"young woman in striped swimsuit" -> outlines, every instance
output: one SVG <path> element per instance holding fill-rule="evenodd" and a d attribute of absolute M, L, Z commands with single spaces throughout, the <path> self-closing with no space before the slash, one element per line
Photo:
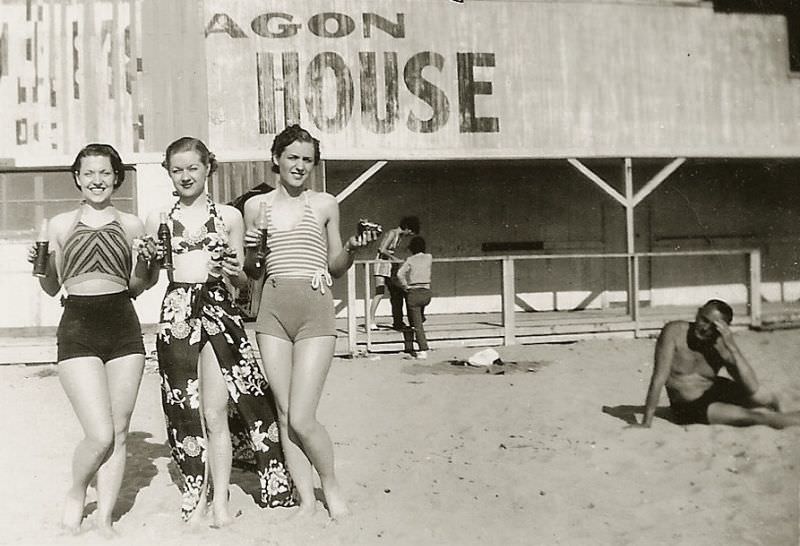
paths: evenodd
<path fill-rule="evenodd" d="M 151 238 L 156 235 L 163 213 L 171 233 L 173 270 L 168 271 L 169 284 L 162 305 L 158 336 L 156 342 L 162 386 L 162 401 L 171 453 L 182 475 L 182 518 L 193 523 L 203 522 L 209 498 L 213 511 L 213 527 L 220 527 L 232 523 L 228 491 L 233 459 L 249 464 L 257 471 L 261 488 L 260 503 L 267 507 L 293 506 L 292 485 L 284 466 L 272 396 L 245 332 L 241 315 L 233 300 L 232 287 L 246 282 L 241 265 L 242 257 L 243 223 L 241 213 L 233 207 L 213 202 L 206 191 L 207 180 L 217 167 L 216 161 L 203 142 L 193 137 L 182 137 L 168 146 L 164 163 L 175 189 L 176 201 L 148 216 L 146 229 Z"/>
<path fill-rule="evenodd" d="M 300 514 L 310 514 L 316 509 L 312 466 L 318 471 L 330 518 L 337 519 L 347 515 L 348 508 L 335 475 L 332 445 L 327 430 L 317 421 L 316 412 L 327 374 L 332 361 L 336 336 L 331 277 L 340 277 L 352 265 L 355 251 L 373 241 L 378 236 L 370 230 L 359 236 L 351 236 L 343 246 L 339 229 L 339 208 L 336 199 L 330 194 L 313 191 L 304 186 L 320 157 L 319 142 L 298 125 L 292 125 L 275 137 L 272 147 L 273 171 L 280 175 L 276 191 L 249 199 L 245 205 L 246 247 L 256 246 L 261 239 L 256 224 L 261 203 L 267 203 L 267 242 L 269 250 L 265 267 L 266 280 L 256 324 L 256 336 L 266 374 L 275 396 L 285 457 L 299 496 Z M 260 271 L 247 271 L 254 278 Z"/>
<path fill-rule="evenodd" d="M 112 513 L 120 490 L 126 459 L 126 437 L 144 366 L 144 351 L 140 323 L 130 299 L 143 291 L 147 274 L 145 261 L 137 258 L 135 268 L 132 241 L 143 234 L 143 223 L 134 215 L 119 211 L 111 204 L 112 195 L 125 179 L 124 165 L 115 149 L 107 144 L 90 144 L 80 151 L 71 168 L 74 181 L 83 198 L 82 204 L 75 210 L 56 215 L 48 224 L 50 255 L 46 277 L 39 278 L 42 290 L 53 297 L 64 289 L 67 298 L 62 299 L 64 310 L 57 333 L 59 379 L 83 429 L 84 437 L 75 449 L 72 461 L 72 484 L 66 496 L 62 519 L 62 526 L 74 534 L 81 530 L 86 492 L 91 480 L 97 478 L 97 510 L 94 525 L 103 536 L 113 536 Z"/>

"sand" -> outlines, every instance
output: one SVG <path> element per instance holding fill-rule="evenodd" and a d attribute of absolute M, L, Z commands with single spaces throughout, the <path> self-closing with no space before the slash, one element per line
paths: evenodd
<path fill-rule="evenodd" d="M 117 511 L 118 544 L 437 545 L 441 544 L 688 545 L 798 545 L 798 476 L 800 469 L 800 429 L 777 431 L 764 427 L 678 426 L 663 418 L 669 414 L 661 409 L 652 429 L 625 428 L 635 414 L 638 419 L 650 374 L 654 340 L 640 339 L 496 348 L 507 365 L 486 370 L 452 365 L 478 349 L 433 349 L 426 365 L 388 355 L 334 361 L 319 412 L 335 443 L 339 476 L 354 512 L 349 520 L 331 526 L 321 509 L 312 520 L 289 520 L 290 509 L 260 509 L 253 500 L 255 482 L 250 474 L 234 471 L 231 505 L 242 513 L 231 528 L 187 527 L 179 521 L 179 492 L 173 480 L 159 397 L 158 377 L 151 365 L 144 377 L 131 427 L 127 473 Z M 51 365 L 35 366 L 0 366 L 3 506 L 0 512 L 0 544 L 107 544 L 91 529 L 92 513 L 84 522 L 85 533 L 75 538 L 59 535 L 57 520 L 69 477 L 69 457 L 81 432 Z M 791 409 L 800 409 L 800 331 L 742 332 L 737 339 L 764 383 L 785 393 Z"/>

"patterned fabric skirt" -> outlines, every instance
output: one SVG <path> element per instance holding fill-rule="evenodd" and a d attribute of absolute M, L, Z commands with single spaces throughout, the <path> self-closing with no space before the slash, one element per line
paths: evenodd
<path fill-rule="evenodd" d="M 182 519 L 187 521 L 198 506 L 202 493 L 210 477 L 207 462 L 207 441 L 200 409 L 201 402 L 198 375 L 199 353 L 207 342 L 211 344 L 229 392 L 229 423 L 233 444 L 234 464 L 255 469 L 260 480 L 261 504 L 269 507 L 294 506 L 293 487 L 281 450 L 274 398 L 255 358 L 253 349 L 246 335 L 241 317 L 227 288 L 221 282 L 211 283 L 170 283 L 162 304 L 159 331 L 156 342 L 162 390 L 162 400 L 172 457 L 180 470 L 183 481 Z"/>

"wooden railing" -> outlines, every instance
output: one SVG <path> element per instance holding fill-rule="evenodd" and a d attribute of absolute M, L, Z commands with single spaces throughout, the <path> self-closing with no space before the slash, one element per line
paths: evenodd
<path fill-rule="evenodd" d="M 631 254 L 621 253 L 599 254 L 554 254 L 542 255 L 442 258 L 433 259 L 435 263 L 459 262 L 499 262 L 501 266 L 501 305 L 503 340 L 504 345 L 515 344 L 517 330 L 515 312 L 516 285 L 515 280 L 515 263 L 531 260 L 552 260 L 625 259 L 627 266 L 627 313 L 633 323 L 634 335 L 639 335 L 641 318 L 640 307 L 640 260 L 648 258 L 678 257 L 731 256 L 744 256 L 748 261 L 746 280 L 748 294 L 747 309 L 751 326 L 761 325 L 761 252 L 757 249 L 738 249 L 731 250 L 681 251 L 637 253 Z M 347 272 L 347 327 L 348 349 L 351 354 L 356 353 L 358 348 L 357 331 L 358 327 L 356 310 L 357 302 L 357 268 L 362 267 L 364 282 L 364 320 L 368 321 L 372 290 L 370 268 L 377 260 L 358 260 Z M 366 324 L 366 333 L 369 338 L 369 324 Z"/>

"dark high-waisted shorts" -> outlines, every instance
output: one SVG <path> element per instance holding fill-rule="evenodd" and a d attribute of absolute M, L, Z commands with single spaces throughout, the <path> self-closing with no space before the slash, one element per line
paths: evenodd
<path fill-rule="evenodd" d="M 709 424 L 707 409 L 713 402 L 720 402 L 743 406 L 747 405 L 747 394 L 741 385 L 729 379 L 722 377 L 717 377 L 713 385 L 697 399 L 689 402 L 671 402 L 670 406 L 676 423 L 681 425 L 692 424 Z"/>
<path fill-rule="evenodd" d="M 69 295 L 64 302 L 64 311 L 57 331 L 58 361 L 62 362 L 68 359 L 80 357 L 98 357 L 104 362 L 132 354 L 145 354 L 140 323 L 128 293 L 128 291 L 113 294 L 86 296 Z"/>

